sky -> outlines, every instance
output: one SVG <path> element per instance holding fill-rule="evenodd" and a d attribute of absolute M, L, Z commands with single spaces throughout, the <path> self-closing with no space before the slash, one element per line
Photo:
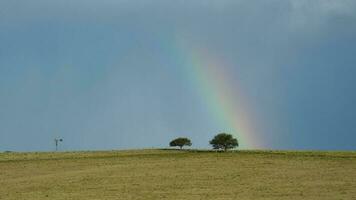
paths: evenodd
<path fill-rule="evenodd" d="M 187 137 L 192 140 L 193 148 L 210 148 L 209 142 L 215 134 L 226 131 L 239 139 L 241 149 L 351 150 L 356 149 L 356 0 L 196 0 L 192 1 L 138 0 L 63 0 L 59 1 L 49 0 L 0 0 L 0 151 L 54 151 L 54 138 L 64 138 L 59 147 L 61 151 L 149 148 L 165 148 L 175 137 Z"/>

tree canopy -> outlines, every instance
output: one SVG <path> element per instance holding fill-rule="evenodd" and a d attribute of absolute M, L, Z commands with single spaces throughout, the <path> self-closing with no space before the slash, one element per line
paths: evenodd
<path fill-rule="evenodd" d="M 185 138 L 179 137 L 181 138 L 177 138 L 171 141 L 169 145 L 172 147 L 176 147 L 177 146 L 181 148 L 179 149 L 182 149 L 184 145 L 185 146 L 191 146 L 192 144 L 190 140 L 191 139 Z"/>
<path fill-rule="evenodd" d="M 232 138 L 234 137 L 230 134 L 225 133 L 221 133 L 217 135 L 210 141 L 210 143 L 214 149 L 222 149 L 225 151 L 226 151 L 233 148 L 238 147 L 238 142 L 236 138 Z"/>

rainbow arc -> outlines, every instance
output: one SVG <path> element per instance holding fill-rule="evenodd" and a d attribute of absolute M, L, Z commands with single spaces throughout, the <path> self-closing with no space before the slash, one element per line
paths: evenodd
<path fill-rule="evenodd" d="M 252 117 L 249 112 L 250 108 L 246 99 L 243 99 L 244 95 L 239 86 L 238 80 L 232 79 L 231 74 L 227 69 L 227 64 L 220 61 L 204 49 L 200 48 L 192 48 L 192 45 L 188 45 L 189 48 L 181 43 L 180 42 L 177 46 L 181 61 L 180 61 L 184 66 L 185 73 L 189 76 L 195 88 L 197 86 L 201 101 L 205 101 L 209 111 L 213 119 L 220 128 L 222 132 L 226 132 L 232 134 L 239 139 L 240 148 L 247 149 L 263 148 L 262 140 L 258 138 L 254 129 L 252 122 Z"/>

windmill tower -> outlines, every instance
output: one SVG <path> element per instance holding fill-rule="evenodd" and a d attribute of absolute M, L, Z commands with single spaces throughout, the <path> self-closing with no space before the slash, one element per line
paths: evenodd
<path fill-rule="evenodd" d="M 55 143 L 55 151 L 58 151 L 58 144 L 61 142 L 63 142 L 63 139 L 61 138 L 56 138 L 54 139 Z"/>

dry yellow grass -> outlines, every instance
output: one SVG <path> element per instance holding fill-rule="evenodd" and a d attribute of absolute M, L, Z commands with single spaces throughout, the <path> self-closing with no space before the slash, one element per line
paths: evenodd
<path fill-rule="evenodd" d="M 324 199 L 356 199 L 356 153 L 352 152 L 286 152 L 248 151 L 225 153 L 160 150 L 139 150 L 135 151 L 81 152 L 55 153 L 0 153 L 0 199 L 13 200 L 58 200 L 71 199 L 76 200 L 109 199 L 120 199 L 124 200 L 137 199 L 202 199 L 206 200 L 211 199 L 217 200 L 222 199 Z"/>

